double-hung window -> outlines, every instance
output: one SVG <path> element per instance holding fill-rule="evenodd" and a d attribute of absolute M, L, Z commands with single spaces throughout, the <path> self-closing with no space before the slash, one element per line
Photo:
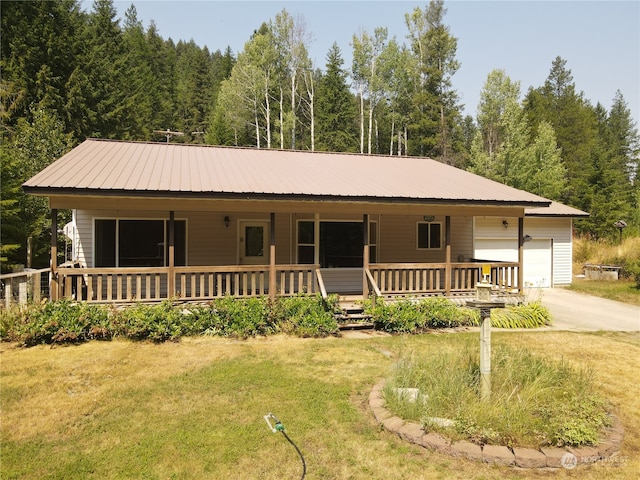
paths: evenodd
<path fill-rule="evenodd" d="M 435 249 L 440 249 L 442 246 L 442 224 L 434 222 L 418 222 L 417 227 L 417 246 L 418 250 Z"/>

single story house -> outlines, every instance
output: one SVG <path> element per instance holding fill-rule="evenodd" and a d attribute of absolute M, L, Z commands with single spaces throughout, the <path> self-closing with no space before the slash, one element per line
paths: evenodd
<path fill-rule="evenodd" d="M 587 214 L 427 158 L 384 156 L 88 139 L 22 185 L 26 193 L 48 197 L 52 211 L 52 299 L 81 294 L 84 300 L 98 302 L 149 301 L 171 298 L 199 301 L 224 295 L 245 296 L 276 296 L 312 292 L 384 296 L 435 296 L 460 297 L 472 295 L 484 265 L 498 294 L 520 296 L 528 284 L 547 287 L 571 282 L 572 218 Z M 56 265 L 58 209 L 73 209 L 73 222 L 64 228 L 73 241 L 74 260 L 83 270 Z"/>

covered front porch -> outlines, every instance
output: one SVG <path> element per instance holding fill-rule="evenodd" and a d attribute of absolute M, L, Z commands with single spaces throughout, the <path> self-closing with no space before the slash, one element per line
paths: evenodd
<path fill-rule="evenodd" d="M 273 212 L 261 220 L 236 221 L 238 252 L 237 262 L 223 265 L 181 265 L 177 258 L 185 260 L 188 254 L 175 252 L 184 233 L 176 234 L 176 211 L 169 211 L 166 232 L 166 248 L 161 248 L 162 266 L 121 266 L 122 260 L 115 266 L 96 266 L 96 255 L 91 266 L 81 262 L 58 266 L 52 261 L 50 294 L 52 299 L 70 298 L 97 303 L 153 302 L 171 299 L 192 302 L 202 302 L 225 296 L 240 298 L 267 296 L 272 298 L 302 294 L 319 294 L 326 298 L 330 295 L 348 296 L 352 299 L 418 297 L 438 296 L 462 300 L 475 295 L 475 285 L 482 277 L 482 267 L 488 270 L 496 295 L 507 296 L 516 301 L 522 293 L 522 263 L 523 241 L 519 242 L 519 262 L 496 262 L 476 260 L 458 253 L 456 262 L 452 260 L 452 217 L 448 215 L 427 218 L 432 234 L 442 239 L 434 241 L 441 261 L 423 262 L 414 254 L 410 261 L 389 261 L 398 257 L 390 241 L 385 241 L 387 229 L 398 226 L 399 221 L 389 216 L 363 214 L 358 221 L 351 214 L 336 222 L 336 214 L 302 214 L 296 222 L 292 221 L 293 215 Z M 57 258 L 57 235 L 52 234 L 52 259 Z M 58 232 L 57 213 L 54 208 L 52 218 L 52 232 Z M 93 250 L 102 250 L 98 239 L 93 238 Z M 287 220 L 281 233 L 277 228 L 283 217 Z M 233 223 L 228 215 L 223 215 L 223 224 Z M 523 238 L 521 217 L 517 237 Z M 289 257 L 295 263 L 283 263 L 279 260 Z M 180 212 L 180 217 L 193 218 L 188 213 Z M 224 233 L 230 226 L 216 228 Z M 411 217 L 403 223 L 416 221 Z M 94 217 L 93 232 L 97 230 Z M 198 226 L 191 220 L 193 230 Z M 417 228 L 424 223 L 424 215 Z M 211 239 L 220 238 L 212 233 Z"/>

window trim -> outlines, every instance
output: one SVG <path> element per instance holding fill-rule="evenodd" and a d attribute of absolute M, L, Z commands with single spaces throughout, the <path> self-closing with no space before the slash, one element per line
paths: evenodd
<path fill-rule="evenodd" d="M 430 222 L 422 221 L 417 221 L 416 224 L 416 250 L 421 251 L 438 251 L 443 249 L 443 221 L 434 221 Z M 428 225 L 429 238 L 427 239 L 428 247 L 420 247 L 420 225 Z M 432 247 L 431 234 L 431 225 L 438 225 L 440 230 L 439 241 L 439 247 Z"/>
<path fill-rule="evenodd" d="M 300 264 L 299 253 L 299 246 L 313 247 L 314 251 L 314 255 L 319 246 L 315 241 L 317 239 L 314 231 L 314 243 L 300 243 L 299 238 L 299 223 L 306 222 L 314 224 L 314 230 L 316 223 L 314 219 L 301 218 L 296 219 L 295 238 L 295 258 L 296 264 Z M 376 249 L 376 258 L 379 254 L 379 237 L 380 233 L 379 224 L 379 220 L 369 220 L 369 246 Z M 320 219 L 318 222 L 318 228 L 322 222 L 331 222 L 335 223 L 339 222 L 352 223 L 363 223 L 362 221 L 345 219 Z M 375 238 L 371 234 L 371 229 L 375 223 Z"/>
<path fill-rule="evenodd" d="M 166 247 L 169 240 L 167 235 L 170 218 L 146 217 L 122 217 L 107 216 L 103 217 L 92 217 L 92 266 L 96 265 L 97 240 L 96 231 L 96 221 L 105 220 L 110 220 L 115 221 L 115 261 L 116 265 L 113 267 L 97 267 L 100 268 L 120 268 L 120 252 L 119 237 L 120 221 L 156 221 L 163 222 L 163 229 L 164 235 L 163 242 Z M 188 251 L 188 218 L 174 218 L 175 222 L 180 221 L 184 221 L 185 225 L 185 241 L 184 250 L 185 266 L 189 266 Z M 163 262 L 164 264 L 162 268 L 168 266 L 167 248 L 163 248 L 164 255 Z M 144 268 L 142 267 L 130 267 L 133 268 Z"/>

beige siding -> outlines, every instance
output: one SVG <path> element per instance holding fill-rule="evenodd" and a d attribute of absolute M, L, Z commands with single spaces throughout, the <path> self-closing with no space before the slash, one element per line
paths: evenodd
<path fill-rule="evenodd" d="M 436 216 L 434 222 L 442 223 L 442 248 L 434 250 L 418 250 L 417 245 L 417 224 L 424 221 L 422 216 L 385 216 L 381 216 L 379 228 L 379 263 L 401 262 L 412 263 L 439 263 L 445 261 L 444 235 L 445 225 L 445 216 Z M 461 260 L 466 262 L 472 255 L 473 249 L 472 226 L 473 222 L 471 217 L 451 217 L 451 258 L 453 262 Z"/>
<path fill-rule="evenodd" d="M 175 211 L 175 218 L 187 221 L 187 265 L 229 265 L 238 263 L 238 254 L 239 222 L 251 220 L 269 221 L 270 215 L 260 212 L 246 212 L 229 214 L 230 222 L 229 228 L 224 226 L 225 214 L 216 212 L 187 212 Z M 445 217 L 436 217 L 434 221 L 442 223 L 442 248 L 435 250 L 417 250 L 417 224 L 424 219 L 420 216 L 369 215 L 370 221 L 378 223 L 378 239 L 372 239 L 372 243 L 378 243 L 378 263 L 397 262 L 407 262 L 411 263 L 430 262 L 438 263 L 445 261 L 444 237 L 444 227 Z M 79 259 L 84 265 L 93 266 L 93 219 L 98 218 L 116 218 L 165 219 L 169 216 L 156 211 L 136 211 L 123 213 L 117 210 L 77 210 L 76 215 L 78 238 L 76 249 Z M 314 220 L 314 214 L 276 214 L 276 264 L 296 263 L 296 228 L 297 220 Z M 472 217 L 451 217 L 452 261 L 464 261 L 473 255 Z M 320 221 L 362 221 L 362 215 L 337 214 L 321 215 Z"/>
<path fill-rule="evenodd" d="M 224 221 L 225 215 L 220 213 L 200 212 L 185 212 L 175 211 L 176 220 L 187 220 L 187 265 L 235 265 L 238 261 L 238 226 L 240 220 L 259 220 L 269 222 L 269 214 L 247 212 L 229 215 L 230 219 L 230 226 L 225 228 Z M 116 210 L 76 210 L 76 217 L 78 237 L 76 248 L 78 259 L 84 266 L 93 266 L 93 219 L 106 218 L 168 219 L 168 214 L 164 215 L 154 211 L 136 211 L 124 213 Z M 286 264 L 291 262 L 292 252 L 290 241 L 290 214 L 277 214 L 276 219 L 276 227 L 277 231 L 276 240 L 277 249 L 276 258 L 277 263 Z"/>
<path fill-rule="evenodd" d="M 570 284 L 572 279 L 572 218 L 525 217 L 524 224 L 524 234 L 529 235 L 534 239 L 549 239 L 552 250 L 552 261 L 553 285 Z M 475 217 L 475 238 L 481 240 L 502 240 L 513 239 L 516 246 L 518 231 L 518 219 L 510 217 Z M 508 221 L 508 228 L 503 227 L 503 220 Z M 524 274 L 526 278 L 527 266 L 524 264 Z M 516 259 L 518 252 L 514 252 Z"/>

